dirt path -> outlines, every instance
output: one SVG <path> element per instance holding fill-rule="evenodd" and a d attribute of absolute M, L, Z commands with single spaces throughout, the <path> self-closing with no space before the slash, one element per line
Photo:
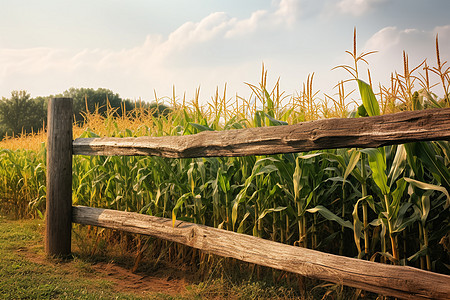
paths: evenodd
<path fill-rule="evenodd" d="M 17 254 L 29 261 L 37 264 L 51 266 L 63 270 L 64 272 L 73 276 L 83 276 L 86 278 L 100 278 L 112 283 L 116 291 L 121 293 L 134 294 L 138 296 L 160 293 L 172 296 L 183 295 L 186 291 L 186 287 L 194 282 L 194 275 L 184 270 L 171 267 L 162 267 L 151 273 L 138 272 L 134 273 L 128 269 L 113 262 L 105 262 L 87 263 L 79 259 L 75 259 L 63 262 L 46 258 L 43 252 L 36 248 L 41 246 L 24 246 L 16 250 Z"/>
<path fill-rule="evenodd" d="M 181 271 L 172 269 L 161 269 L 152 274 L 133 273 L 129 270 L 112 263 L 98 263 L 92 266 L 96 273 L 111 281 L 115 284 L 118 291 L 128 293 L 134 293 L 138 294 L 147 293 L 162 293 L 172 295 L 182 294 L 186 291 L 186 287 L 189 283 L 189 282 L 185 275 Z"/>

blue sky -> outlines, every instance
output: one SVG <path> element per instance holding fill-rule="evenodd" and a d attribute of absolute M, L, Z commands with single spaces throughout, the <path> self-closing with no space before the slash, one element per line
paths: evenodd
<path fill-rule="evenodd" d="M 218 86 L 221 91 L 226 82 L 229 97 L 238 94 L 243 97 L 249 97 L 251 92 L 244 82 L 258 84 L 263 62 L 268 72 L 270 85 L 280 78 L 281 87 L 288 94 L 299 92 L 309 73 L 315 72 L 314 86 L 320 98 L 323 93 L 331 95 L 337 92 L 333 87 L 337 82 L 349 78 L 345 72 L 331 69 L 337 65 L 351 63 L 344 51 L 352 49 L 353 28 L 357 27 L 359 52 L 377 50 L 377 54 L 368 56 L 373 82 L 388 83 L 391 72 L 402 72 L 402 50 L 407 51 L 411 66 L 427 59 L 428 64 L 435 65 L 435 37 L 438 33 L 442 60 L 450 60 L 450 0 L 277 0 L 167 0 L 163 1 L 133 0 L 124 1 L 114 0 L 79 1 L 51 0 L 32 1 L 28 0 L 0 1 L 0 97 L 9 97 L 12 90 L 26 90 L 34 97 L 59 93 L 71 87 L 108 88 L 128 99 L 154 100 L 154 90 L 159 97 L 170 96 L 175 85 L 178 97 L 185 92 L 188 100 L 193 97 L 196 88 L 201 87 L 201 100 L 208 101 Z"/>

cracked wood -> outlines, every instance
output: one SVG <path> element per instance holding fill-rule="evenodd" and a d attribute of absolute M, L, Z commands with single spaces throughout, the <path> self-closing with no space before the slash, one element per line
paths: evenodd
<path fill-rule="evenodd" d="M 363 148 L 374 147 L 420 141 L 441 140 L 450 140 L 450 108 L 407 112 L 364 118 L 337 118 L 306 122 L 293 125 L 265 127 L 222 131 L 205 131 L 194 135 L 178 136 L 122 138 L 84 138 L 76 139 L 73 143 L 73 155 L 123 155 L 127 156 L 142 155 L 151 155 L 172 158 L 214 157 L 225 156 L 223 157 L 254 155 L 264 155 L 310 151 L 314 150 L 358 147 Z"/>

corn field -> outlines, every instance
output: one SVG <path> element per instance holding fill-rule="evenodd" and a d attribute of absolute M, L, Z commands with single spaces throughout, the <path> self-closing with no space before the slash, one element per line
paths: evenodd
<path fill-rule="evenodd" d="M 73 157 L 73 204 L 136 212 L 197 223 L 251 235 L 283 243 L 392 264 L 409 265 L 448 274 L 450 262 L 450 220 L 449 216 L 450 194 L 450 145 L 448 141 L 414 143 L 370 149 L 340 149 L 268 156 L 253 156 L 230 158 L 169 159 L 158 157 Z M 438 44 L 436 39 L 436 66 L 432 67 L 425 61 L 411 68 L 404 52 L 404 73 L 392 73 L 389 86 L 373 85 L 368 71 L 369 83 L 361 82 L 361 68 L 366 66 L 368 53 L 357 54 L 355 39 L 353 51 L 348 51 L 355 63 L 338 67 L 348 72 L 350 78 L 336 84 L 337 94 L 320 96 L 313 88 L 314 73 L 308 77 L 300 92 L 294 95 L 285 95 L 277 81 L 273 87 L 267 86 L 267 71 L 263 68 L 260 84 L 247 84 L 253 95 L 248 99 L 227 96 L 226 87 L 212 96 L 206 105 L 201 105 L 199 90 L 190 101 L 172 96 L 155 100 L 172 107 L 167 114 L 155 116 L 152 111 L 140 108 L 138 102 L 134 110 L 117 117 L 114 109 L 109 109 L 107 116 L 86 112 L 84 125 L 74 125 L 74 137 L 112 136 L 117 137 L 183 135 L 193 134 L 206 130 L 229 130 L 253 127 L 284 125 L 331 117 L 363 117 L 409 110 L 449 107 L 450 69 L 440 58 Z M 45 131 L 35 134 L 6 140 L 0 143 L 0 206 L 2 211 L 18 218 L 44 216 L 46 188 L 45 184 L 46 168 Z M 440 99 L 432 92 L 439 89 L 445 96 Z M 345 88 L 352 85 L 358 88 L 348 93 Z"/>

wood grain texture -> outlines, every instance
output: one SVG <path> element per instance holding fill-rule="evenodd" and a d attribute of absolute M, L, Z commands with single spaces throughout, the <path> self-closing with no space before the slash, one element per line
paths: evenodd
<path fill-rule="evenodd" d="M 71 98 L 54 98 L 49 100 L 48 107 L 48 128 L 47 159 L 46 226 L 45 250 L 47 255 L 52 256 L 68 256 L 71 252 L 71 230 L 72 222 L 71 218 L 72 198 L 72 141 L 73 137 L 72 132 L 72 108 L 73 102 Z"/>
<path fill-rule="evenodd" d="M 78 155 L 151 155 L 174 158 L 262 155 L 299 152 L 326 149 L 359 147 L 364 148 L 406 143 L 418 141 L 441 140 L 450 140 L 450 108 L 407 112 L 365 118 L 329 119 L 307 122 L 291 125 L 220 131 L 206 131 L 193 135 L 183 136 L 121 138 L 88 138 L 76 139 L 73 144 L 73 154 Z"/>
<path fill-rule="evenodd" d="M 209 253 L 270 267 L 332 282 L 404 299 L 450 299 L 450 276 L 425 271 L 409 267 L 393 266 L 329 254 L 309 249 L 291 246 L 233 232 L 185 222 L 178 221 L 172 227 L 173 220 L 134 213 L 80 206 L 72 207 L 73 222 L 81 224 L 97 226 L 153 236 L 197 248 Z"/>

